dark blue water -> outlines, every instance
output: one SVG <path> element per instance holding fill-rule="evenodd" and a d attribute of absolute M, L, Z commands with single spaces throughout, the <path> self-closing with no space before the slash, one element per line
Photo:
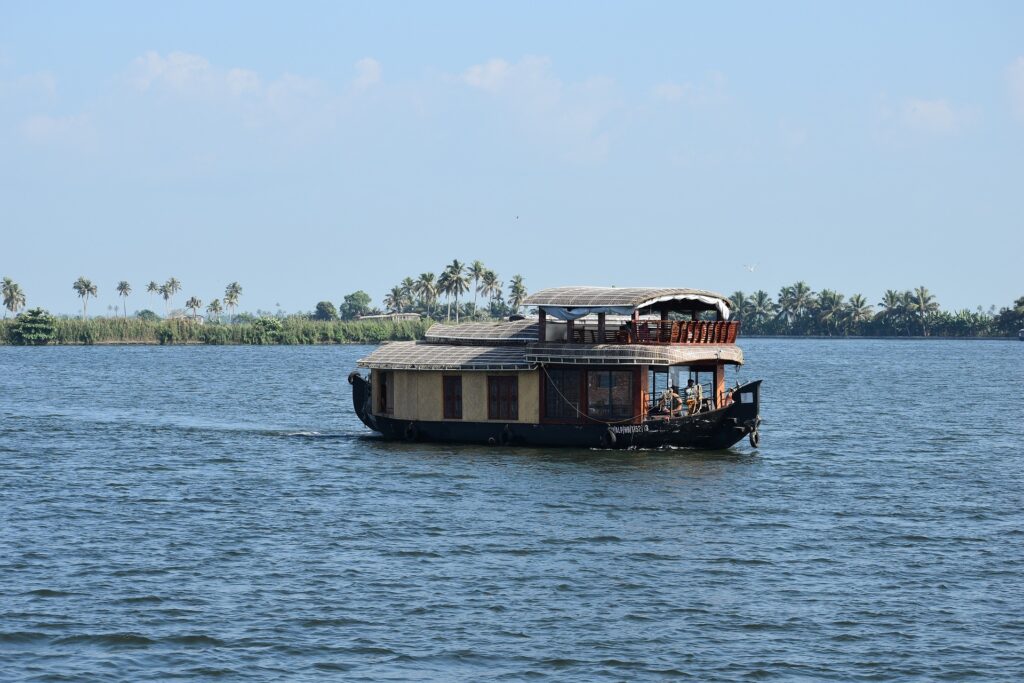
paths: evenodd
<path fill-rule="evenodd" d="M 742 379 L 765 378 L 762 449 L 754 453 L 744 441 L 731 452 L 619 452 L 412 445 L 374 440 L 352 415 L 346 375 L 366 347 L 0 348 L 0 677 L 4 680 L 395 680 L 399 679 L 702 680 L 1020 680 L 1024 672 L 1024 395 L 1024 344 L 1013 342 L 748 340 Z"/>

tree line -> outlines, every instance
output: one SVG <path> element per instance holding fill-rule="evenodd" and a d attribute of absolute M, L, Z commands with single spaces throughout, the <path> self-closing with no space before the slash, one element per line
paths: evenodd
<path fill-rule="evenodd" d="M 943 311 L 934 296 L 925 286 L 903 291 L 888 289 L 877 304 L 871 304 L 862 294 L 853 294 L 847 299 L 844 294 L 828 288 L 815 292 L 803 281 L 781 288 L 776 299 L 763 289 L 748 295 L 740 290 L 729 296 L 734 319 L 742 321 L 744 334 L 753 335 L 834 336 L 953 336 L 976 337 L 1014 335 L 1024 326 L 1024 297 L 1017 299 L 1013 306 L 1004 308 L 998 312 L 978 310 Z"/>
<path fill-rule="evenodd" d="M 384 310 L 391 313 L 417 313 L 428 319 L 451 322 L 453 318 L 457 322 L 464 318 L 473 319 L 500 319 L 518 311 L 528 294 L 522 275 L 513 275 L 508 284 L 508 298 L 504 298 L 504 285 L 496 273 L 477 260 L 467 265 L 456 258 L 437 275 L 432 272 L 423 272 L 416 278 L 406 277 L 388 291 L 383 300 Z M 330 301 L 318 302 L 312 318 L 322 320 L 342 319 L 349 320 L 383 311 L 371 307 L 371 298 L 363 290 L 345 296 L 340 306 L 336 308 Z M 472 301 L 459 301 L 471 291 L 473 295 Z M 485 307 L 478 307 L 479 297 L 487 301 Z M 440 301 L 444 298 L 443 315 Z"/>

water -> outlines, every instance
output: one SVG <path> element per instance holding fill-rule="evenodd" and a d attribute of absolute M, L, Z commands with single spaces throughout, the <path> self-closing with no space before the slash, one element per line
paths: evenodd
<path fill-rule="evenodd" d="M 395 680 L 399 679 L 702 680 L 1019 680 L 1024 668 L 1024 473 L 1021 456 L 1024 345 L 1017 342 L 748 340 L 742 379 L 764 378 L 762 448 L 754 454 L 744 440 L 730 453 L 506 449 L 383 442 L 372 438 L 352 414 L 346 374 L 367 347 L 109 347 L 0 349 L 0 677 L 4 680 Z"/>

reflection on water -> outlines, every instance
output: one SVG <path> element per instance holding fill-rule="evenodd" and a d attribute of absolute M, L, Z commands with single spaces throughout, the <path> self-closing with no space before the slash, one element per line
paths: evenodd
<path fill-rule="evenodd" d="M 6 678 L 21 679 L 319 678 L 589 679 L 1013 679 L 1021 669 L 1024 490 L 1018 456 L 1024 413 L 1012 390 L 1024 380 L 1018 342 L 749 340 L 741 380 L 763 379 L 763 447 L 754 452 L 744 440 L 730 451 L 536 449 L 388 442 L 375 437 L 352 415 L 346 374 L 366 348 L 0 348 L 0 479 L 4 533 L 0 558 L 0 642 Z M 975 400 L 950 401 L 949 386 L 982 386 Z"/>

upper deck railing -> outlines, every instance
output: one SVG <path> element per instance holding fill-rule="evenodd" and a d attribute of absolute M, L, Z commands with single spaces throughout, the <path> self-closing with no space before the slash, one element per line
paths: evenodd
<path fill-rule="evenodd" d="M 732 344 L 736 342 L 740 324 L 738 321 L 648 321 L 618 326 L 607 326 L 603 332 L 598 327 L 591 324 L 573 326 L 571 343 L 592 344 Z"/>

